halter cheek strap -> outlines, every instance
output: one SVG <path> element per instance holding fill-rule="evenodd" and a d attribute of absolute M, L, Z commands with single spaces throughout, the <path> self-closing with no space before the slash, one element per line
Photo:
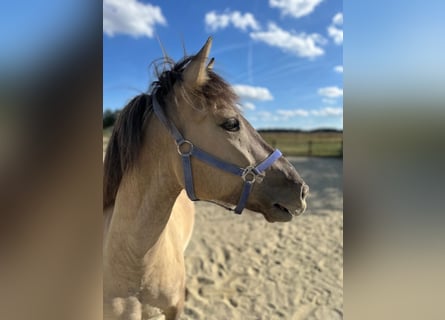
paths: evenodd
<path fill-rule="evenodd" d="M 258 178 L 262 176 L 263 172 L 273 164 L 277 159 L 281 157 L 282 153 L 277 149 L 264 160 L 256 166 L 249 166 L 245 168 L 241 168 L 238 166 L 221 160 L 207 153 L 194 145 L 190 141 L 185 139 L 172 122 L 168 120 L 163 110 L 159 104 L 156 97 L 156 88 L 152 93 L 152 101 L 154 113 L 170 132 L 174 138 L 176 143 L 178 152 L 181 157 L 183 166 L 185 185 L 186 191 L 189 198 L 194 201 L 199 200 L 195 195 L 191 161 L 192 156 L 210 165 L 222 170 L 241 177 L 243 181 L 243 187 L 239 201 L 234 209 L 228 209 L 233 211 L 239 215 L 245 207 L 253 185 Z"/>

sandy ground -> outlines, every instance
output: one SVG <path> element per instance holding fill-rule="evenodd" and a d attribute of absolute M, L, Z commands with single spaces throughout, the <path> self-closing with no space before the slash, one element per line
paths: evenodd
<path fill-rule="evenodd" d="M 187 295 L 185 312 L 180 319 L 239 319 L 243 320 L 256 319 L 307 319 L 334 320 L 343 318 L 343 197 L 342 186 L 343 164 L 342 159 L 306 158 L 294 158 L 290 160 L 311 189 L 311 194 L 308 200 L 308 209 L 304 215 L 293 219 L 291 222 L 269 224 L 261 215 L 245 210 L 241 217 L 209 203 L 196 203 L 197 210 L 194 234 L 185 255 L 187 276 Z"/>
<path fill-rule="evenodd" d="M 307 213 L 287 223 L 267 223 L 261 215 L 245 211 L 240 217 L 211 204 L 197 202 L 197 213 L 193 237 L 186 252 L 187 286 L 188 292 L 185 313 L 180 319 L 343 319 L 343 266 L 342 159 L 304 158 L 293 158 L 292 162 L 311 189 Z"/>

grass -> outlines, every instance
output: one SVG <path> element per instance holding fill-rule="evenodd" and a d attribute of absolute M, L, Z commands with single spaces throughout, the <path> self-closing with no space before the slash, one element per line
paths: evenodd
<path fill-rule="evenodd" d="M 329 157 L 342 157 L 342 146 L 343 136 L 342 132 L 324 132 L 320 131 L 316 132 L 305 132 L 287 131 L 283 132 L 267 131 L 260 131 L 261 136 L 272 146 L 279 149 L 287 156 L 306 156 Z M 111 134 L 112 128 L 107 128 L 103 130 L 103 136 L 107 141 Z"/>
<path fill-rule="evenodd" d="M 342 157 L 342 146 L 343 136 L 342 132 L 298 132 L 292 131 L 282 132 L 260 131 L 260 133 L 267 142 L 274 147 L 279 149 L 287 156 L 307 156 L 330 157 Z"/>
<path fill-rule="evenodd" d="M 114 127 L 106 127 L 108 128 L 104 128 L 103 131 L 103 137 L 109 139 L 111 135 L 113 128 Z"/>

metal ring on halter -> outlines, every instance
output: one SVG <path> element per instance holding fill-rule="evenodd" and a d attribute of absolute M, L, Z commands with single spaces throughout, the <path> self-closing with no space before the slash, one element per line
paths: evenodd
<path fill-rule="evenodd" d="M 257 175 L 254 170 L 255 169 L 253 166 L 249 166 L 244 169 L 244 170 L 241 177 L 244 182 L 252 184 L 255 182 Z M 252 178 L 249 178 L 250 177 Z"/>
<path fill-rule="evenodd" d="M 177 145 L 177 150 L 179 154 L 179 155 L 184 156 L 191 156 L 193 151 L 194 145 L 188 140 L 183 140 L 176 143 Z M 181 149 L 181 148 L 184 144 L 188 144 L 189 146 L 189 151 L 187 152 L 183 152 Z"/>

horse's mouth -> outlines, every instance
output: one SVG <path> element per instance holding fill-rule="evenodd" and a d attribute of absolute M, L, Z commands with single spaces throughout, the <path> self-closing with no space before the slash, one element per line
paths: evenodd
<path fill-rule="evenodd" d="M 275 203 L 273 206 L 278 209 L 291 215 L 293 215 L 289 209 L 282 205 L 278 203 Z"/>
<path fill-rule="evenodd" d="M 293 217 L 302 214 L 305 208 L 305 204 L 303 209 L 293 209 L 291 205 L 291 207 L 285 206 L 283 204 L 279 203 L 274 203 L 271 208 L 271 209 L 267 211 L 268 212 L 264 214 L 264 216 L 268 222 L 284 222 L 292 220 Z"/>
<path fill-rule="evenodd" d="M 270 209 L 264 214 L 265 219 L 269 222 L 286 222 L 292 220 L 293 216 L 293 215 L 290 210 L 286 207 L 278 203 L 274 203 Z"/>

